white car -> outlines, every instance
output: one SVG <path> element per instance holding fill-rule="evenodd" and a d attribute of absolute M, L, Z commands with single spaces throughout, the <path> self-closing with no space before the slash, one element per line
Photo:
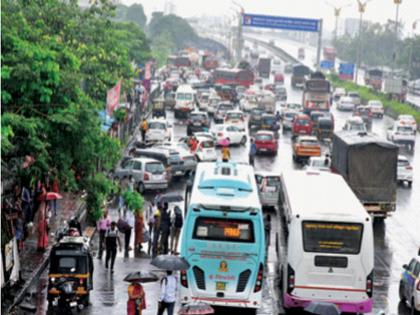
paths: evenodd
<path fill-rule="evenodd" d="M 199 109 L 202 111 L 207 111 L 208 109 L 209 104 L 209 100 L 210 94 L 206 92 L 205 92 L 203 93 L 202 93 L 199 99 Z"/>
<path fill-rule="evenodd" d="M 217 154 L 214 141 L 206 137 L 197 137 L 195 138 L 199 141 L 198 142 L 197 148 L 195 152 L 196 157 L 199 162 L 204 161 L 216 161 L 217 159 Z"/>
<path fill-rule="evenodd" d="M 401 301 L 406 303 L 410 305 L 412 311 L 411 314 L 420 314 L 420 249 L 418 255 L 419 256 L 412 258 L 409 264 L 404 264 L 403 266 L 404 270 L 401 277 L 399 288 L 399 296 Z"/>
<path fill-rule="evenodd" d="M 337 108 L 338 110 L 347 111 L 353 111 L 355 107 L 355 102 L 354 104 L 353 98 L 346 96 L 342 96 L 337 103 Z"/>
<path fill-rule="evenodd" d="M 222 145 L 227 141 L 229 141 L 229 144 L 240 144 L 245 145 L 247 140 L 247 133 L 243 130 L 239 129 L 237 126 L 231 125 L 227 125 L 224 124 L 220 125 L 215 125 L 213 129 L 211 131 L 214 136 L 216 140 L 217 145 Z"/>
<path fill-rule="evenodd" d="M 345 88 L 342 88 L 338 87 L 336 88 L 335 89 L 333 95 L 334 100 L 337 101 L 341 98 L 341 97 L 346 95 L 346 91 Z"/>
<path fill-rule="evenodd" d="M 410 164 L 409 160 L 404 156 L 399 154 L 398 158 L 397 171 L 397 181 L 400 183 L 407 182 L 408 186 L 411 187 L 413 179 L 413 168 Z"/>
<path fill-rule="evenodd" d="M 214 92 L 215 93 L 210 93 L 208 105 L 207 110 L 208 113 L 212 115 L 214 114 L 217 108 L 218 104 L 222 101 L 220 97 Z"/>
<path fill-rule="evenodd" d="M 351 91 L 347 93 L 347 97 L 350 97 L 352 100 L 355 106 L 357 106 L 361 104 L 361 99 L 359 93 L 354 91 Z"/>
<path fill-rule="evenodd" d="M 396 121 L 393 126 L 388 129 L 387 134 L 387 138 L 388 140 L 398 144 L 408 145 L 412 148 L 414 148 L 415 141 L 416 137 L 415 133 L 416 133 L 415 129 L 409 124 L 404 124 L 400 122 L 402 121 Z"/>
<path fill-rule="evenodd" d="M 343 126 L 343 130 L 348 131 L 350 131 L 358 133 L 366 133 L 367 131 L 366 125 L 363 120 L 360 116 L 352 116 L 347 119 L 345 125 Z"/>
<path fill-rule="evenodd" d="M 244 111 L 248 112 L 252 110 L 253 109 L 258 107 L 258 101 L 256 93 L 254 92 L 246 91 L 248 92 L 245 92 L 244 96 L 240 101 L 240 108 Z"/>
<path fill-rule="evenodd" d="M 407 125 L 412 126 L 415 131 L 417 130 L 417 124 L 415 118 L 411 115 L 399 115 L 397 119 L 398 123 L 399 121 L 401 125 Z"/>
<path fill-rule="evenodd" d="M 224 124 L 229 125 L 233 125 L 238 127 L 241 131 L 245 131 L 246 129 L 245 115 L 240 111 L 236 110 L 232 110 L 234 111 L 227 111 L 224 118 Z"/>
<path fill-rule="evenodd" d="M 288 130 L 292 130 L 293 124 L 295 117 L 300 113 L 298 112 L 290 110 L 289 110 L 283 113 L 282 120 L 283 131 Z"/>
<path fill-rule="evenodd" d="M 378 100 L 369 100 L 367 106 L 369 107 L 372 114 L 372 115 L 377 117 L 382 118 L 384 114 L 384 108 L 382 102 Z"/>
<path fill-rule="evenodd" d="M 148 129 L 146 133 L 146 142 L 158 142 L 171 141 L 172 135 L 172 128 L 171 126 L 166 120 L 162 119 L 150 119 L 148 122 Z"/>
<path fill-rule="evenodd" d="M 315 170 L 313 171 L 331 172 L 330 165 L 330 159 L 327 157 L 319 157 L 313 156 L 309 158 L 308 163 L 304 168 L 306 170 L 310 171 Z"/>

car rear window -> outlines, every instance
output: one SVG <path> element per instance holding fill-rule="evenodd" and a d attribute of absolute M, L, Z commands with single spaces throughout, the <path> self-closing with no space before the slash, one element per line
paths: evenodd
<path fill-rule="evenodd" d="M 302 221 L 303 245 L 305 252 L 316 252 L 342 254 L 358 254 L 360 250 L 363 232 L 363 225 L 358 223 L 320 222 L 322 221 Z"/>
<path fill-rule="evenodd" d="M 256 135 L 256 140 L 265 141 L 272 140 L 273 138 L 273 136 L 269 134 L 258 134 L 260 135 Z"/>
<path fill-rule="evenodd" d="M 150 163 L 146 163 L 145 169 L 147 173 L 148 172 L 154 174 L 161 174 L 164 172 L 164 168 L 162 164 L 157 162 L 148 162 Z"/>
<path fill-rule="evenodd" d="M 225 111 L 232 110 L 233 108 L 233 106 L 229 104 L 222 104 L 220 105 L 219 106 L 219 110 L 223 110 Z"/>
<path fill-rule="evenodd" d="M 207 117 L 203 114 L 191 114 L 191 119 L 196 120 L 202 120 L 206 118 Z"/>
<path fill-rule="evenodd" d="M 405 160 L 404 160 L 398 160 L 398 166 L 402 166 L 403 167 L 411 165 L 409 163 L 409 161 Z"/>
<path fill-rule="evenodd" d="M 240 119 L 244 116 L 240 113 L 228 113 L 226 117 L 228 119 Z"/>
<path fill-rule="evenodd" d="M 298 125 L 306 126 L 309 125 L 309 121 L 305 119 L 298 119 L 297 122 Z"/>
<path fill-rule="evenodd" d="M 162 130 L 166 129 L 166 124 L 162 122 L 150 122 L 148 125 L 149 129 L 158 129 Z"/>
<path fill-rule="evenodd" d="M 319 145 L 318 141 L 314 139 L 315 140 L 308 139 L 304 139 L 306 140 L 302 140 L 301 139 L 300 144 L 310 146 L 317 146 Z"/>
<path fill-rule="evenodd" d="M 399 126 L 398 128 L 397 126 L 397 131 L 400 132 L 404 132 L 406 133 L 411 132 L 414 130 L 411 127 L 407 126 Z"/>
<path fill-rule="evenodd" d="M 213 148 L 214 146 L 214 142 L 212 141 L 205 141 L 201 142 L 202 149 L 203 148 Z"/>
<path fill-rule="evenodd" d="M 238 242 L 253 243 L 254 241 L 254 233 L 253 222 L 250 220 L 214 218 L 200 217 L 196 220 L 194 229 L 193 238 L 201 240 L 216 241 Z"/>

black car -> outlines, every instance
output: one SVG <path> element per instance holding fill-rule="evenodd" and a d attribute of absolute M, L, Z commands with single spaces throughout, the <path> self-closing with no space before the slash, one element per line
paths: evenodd
<path fill-rule="evenodd" d="M 261 119 L 263 114 L 264 114 L 264 110 L 260 108 L 255 108 L 251 110 L 249 119 L 248 124 L 248 128 L 257 127 L 259 127 L 261 123 Z"/>
<path fill-rule="evenodd" d="M 208 130 L 210 125 L 209 119 L 207 113 L 203 112 L 191 112 L 189 116 L 189 118 L 187 122 L 187 135 L 189 136 L 193 134 L 195 132 L 199 132 Z"/>

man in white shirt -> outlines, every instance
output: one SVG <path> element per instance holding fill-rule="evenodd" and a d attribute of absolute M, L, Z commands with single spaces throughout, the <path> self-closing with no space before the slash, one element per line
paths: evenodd
<path fill-rule="evenodd" d="M 178 282 L 177 278 L 173 274 L 173 272 L 168 270 L 166 277 L 162 278 L 161 283 L 161 293 L 159 301 L 158 311 L 158 315 L 162 315 L 166 309 L 168 315 L 173 315 L 174 310 L 175 306 L 176 297 L 178 286 Z"/>

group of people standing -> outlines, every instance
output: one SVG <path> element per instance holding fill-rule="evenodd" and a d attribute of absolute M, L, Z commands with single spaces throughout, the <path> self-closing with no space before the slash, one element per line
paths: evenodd
<path fill-rule="evenodd" d="M 154 257 L 159 254 L 177 254 L 177 249 L 183 223 L 183 218 L 181 209 L 176 205 L 172 213 L 169 209 L 168 203 L 160 203 L 155 200 L 149 211 L 151 214 L 148 221 L 149 235 L 150 235 L 148 253 Z"/>

